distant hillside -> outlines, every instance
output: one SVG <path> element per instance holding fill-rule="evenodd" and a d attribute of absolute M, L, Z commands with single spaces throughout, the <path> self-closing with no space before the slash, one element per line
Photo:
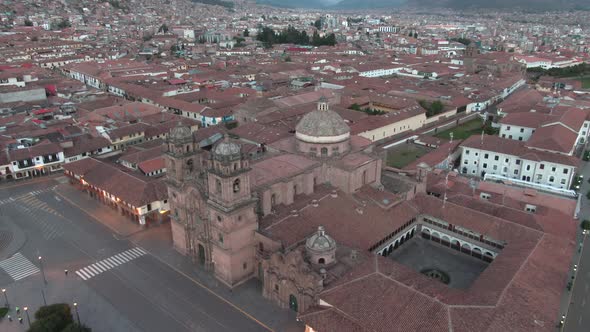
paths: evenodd
<path fill-rule="evenodd" d="M 230 1 L 218 0 L 192 0 L 192 2 L 205 4 L 208 5 L 216 5 L 228 8 L 232 8 L 234 7 L 234 3 Z"/>
<path fill-rule="evenodd" d="M 481 8 L 490 9 L 514 9 L 518 8 L 533 11 L 558 10 L 585 9 L 590 10 L 590 0 L 435 0 L 342 0 L 334 5 L 335 0 L 302 0 L 296 1 L 274 0 L 257 0 L 257 3 L 279 7 L 296 8 L 352 9 L 366 9 L 393 8 L 403 6 L 411 7 L 432 8 L 473 9 Z"/>
<path fill-rule="evenodd" d="M 433 3 L 431 0 L 414 0 L 410 3 L 406 4 L 417 7 L 441 7 L 457 9 L 475 9 L 479 8 L 500 9 L 516 9 L 516 8 L 534 11 L 557 10 L 584 9 L 590 9 L 590 1 L 586 0 L 492 0 L 439 0 Z"/>
<path fill-rule="evenodd" d="M 343 0 L 331 7 L 341 9 L 359 9 L 364 8 L 370 9 L 389 8 L 398 7 L 405 4 L 407 0 Z"/>

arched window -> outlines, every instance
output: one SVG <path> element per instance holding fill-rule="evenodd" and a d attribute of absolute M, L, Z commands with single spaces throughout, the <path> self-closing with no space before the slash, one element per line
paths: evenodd
<path fill-rule="evenodd" d="M 191 171 L 192 172 L 194 167 L 193 166 L 193 161 L 194 160 L 191 159 L 187 160 L 186 165 L 187 163 L 187 168 L 190 174 Z"/>
<path fill-rule="evenodd" d="M 186 152 L 188 153 L 190 151 L 190 147 L 188 144 L 186 147 Z"/>
<path fill-rule="evenodd" d="M 259 252 L 264 252 L 264 244 L 261 242 L 259 242 L 259 247 L 258 245 Z"/>
<path fill-rule="evenodd" d="M 325 264 L 325 259 L 323 258 L 319 258 L 318 260 L 318 264 L 322 265 Z"/>
<path fill-rule="evenodd" d="M 271 206 L 274 206 L 276 203 L 276 194 L 272 194 L 271 197 Z"/>
<path fill-rule="evenodd" d="M 328 155 L 328 148 L 324 147 L 322 148 L 321 149 L 321 156 L 324 157 Z"/>
<path fill-rule="evenodd" d="M 240 179 L 236 179 L 233 183 L 233 191 L 234 193 L 238 193 L 240 190 Z"/>
<path fill-rule="evenodd" d="M 216 193 L 221 194 L 222 190 L 222 185 L 220 180 L 218 179 L 217 178 L 215 182 L 216 184 Z"/>

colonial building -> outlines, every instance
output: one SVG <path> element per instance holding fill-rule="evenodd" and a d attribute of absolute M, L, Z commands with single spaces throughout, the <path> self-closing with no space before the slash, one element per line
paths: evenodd
<path fill-rule="evenodd" d="M 190 130 L 184 127 L 173 128 L 169 137 L 166 168 L 171 204 L 174 245 L 180 251 L 194 257 L 203 265 L 214 268 L 216 276 L 228 285 L 233 286 L 253 276 L 255 271 L 254 231 L 258 229 L 259 219 L 272 213 L 278 206 L 291 204 L 299 198 L 312 194 L 327 183 L 347 193 L 355 192 L 365 184 L 379 184 L 381 169 L 381 160 L 374 155 L 367 140 L 359 137 L 351 138 L 350 130 L 342 118 L 335 112 L 330 110 L 327 101 L 321 101 L 316 109 L 303 117 L 297 127 L 295 136 L 279 142 L 277 148 L 280 152 L 252 162 L 245 157 L 240 143 L 226 139 L 216 144 L 209 151 L 200 149 Z"/>
<path fill-rule="evenodd" d="M 346 123 L 324 103 L 320 102 L 317 109 L 301 118 L 294 135 L 273 143 L 259 159 L 247 158 L 247 143 L 224 138 L 209 146 L 202 145 L 188 127 L 177 126 L 169 134 L 166 169 L 172 219 L 171 223 L 174 246 L 179 251 L 194 258 L 196 263 L 212 271 L 219 280 L 232 288 L 251 278 L 257 278 L 262 285 L 262 295 L 278 305 L 298 312 L 308 331 L 469 331 L 489 323 L 500 326 L 507 320 L 512 331 L 551 330 L 566 277 L 574 243 L 575 223 L 571 220 L 576 201 L 550 197 L 528 190 L 528 195 L 518 196 L 519 189 L 509 192 L 492 184 L 483 191 L 469 186 L 455 172 L 446 176 L 422 163 L 406 175 L 382 173 L 381 163 L 368 139 L 352 135 Z M 450 260 L 462 260 L 479 267 L 467 280 L 450 272 L 454 284 L 438 269 L 419 269 L 397 261 L 398 254 L 410 250 L 418 241 L 436 252 L 447 252 Z M 547 306 L 537 306 L 539 294 L 528 292 L 528 282 L 541 283 Z M 510 207 L 497 203 L 509 194 Z"/>

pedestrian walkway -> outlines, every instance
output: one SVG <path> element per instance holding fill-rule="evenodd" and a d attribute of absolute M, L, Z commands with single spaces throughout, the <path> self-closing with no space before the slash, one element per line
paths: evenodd
<path fill-rule="evenodd" d="M 28 197 L 34 197 L 40 195 L 40 194 L 52 191 L 58 186 L 56 185 L 50 187 L 33 191 L 24 195 L 21 195 L 15 198 L 11 197 L 0 200 L 0 206 L 3 205 L 15 202 L 16 201 L 27 198 Z"/>
<path fill-rule="evenodd" d="M 34 220 L 42 230 L 43 237 L 48 240 L 54 239 L 63 235 L 64 231 L 60 226 L 60 224 L 54 222 L 49 218 L 47 214 L 53 215 L 57 217 L 63 218 L 63 215 L 36 197 L 31 195 L 26 195 L 16 200 L 15 204 L 14 204 L 19 211 L 32 217 L 32 220 Z"/>
<path fill-rule="evenodd" d="M 75 272 L 81 279 L 86 280 L 90 279 L 98 275 L 111 269 L 135 259 L 146 254 L 146 251 L 141 248 L 137 247 L 112 256 L 108 258 L 95 263 L 79 270 Z"/>
<path fill-rule="evenodd" d="M 0 266 L 10 277 L 16 281 L 20 280 L 37 273 L 40 271 L 35 265 L 20 253 L 17 253 L 11 257 L 0 262 Z"/>

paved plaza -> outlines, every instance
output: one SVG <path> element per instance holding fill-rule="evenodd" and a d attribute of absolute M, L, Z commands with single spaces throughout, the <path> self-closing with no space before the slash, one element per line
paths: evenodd
<path fill-rule="evenodd" d="M 419 272 L 430 269 L 440 270 L 447 274 L 450 278 L 449 287 L 464 289 L 469 287 L 472 283 L 488 265 L 486 262 L 425 239 L 414 237 L 392 253 L 389 257 L 394 260 L 412 268 Z"/>

